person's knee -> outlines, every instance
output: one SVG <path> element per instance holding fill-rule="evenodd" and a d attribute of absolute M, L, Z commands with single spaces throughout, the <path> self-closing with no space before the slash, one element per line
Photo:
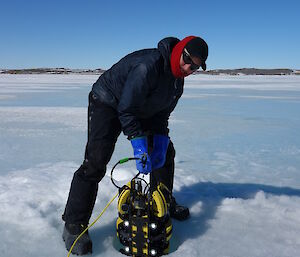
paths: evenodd
<path fill-rule="evenodd" d="M 86 181 L 94 182 L 99 183 L 102 179 L 104 176 L 106 172 L 106 165 L 98 166 L 98 165 L 96 166 L 91 162 L 86 159 L 79 169 L 75 172 L 75 176 L 79 176 L 82 179 Z"/>
<path fill-rule="evenodd" d="M 99 141 L 89 142 L 87 146 L 87 149 L 84 164 L 80 167 L 81 171 L 79 171 L 80 175 L 85 177 L 88 180 L 99 182 L 101 181 L 101 180 L 104 176 L 106 172 L 106 166 L 110 159 L 114 149 L 114 143 L 111 142 L 107 140 L 103 140 Z"/>

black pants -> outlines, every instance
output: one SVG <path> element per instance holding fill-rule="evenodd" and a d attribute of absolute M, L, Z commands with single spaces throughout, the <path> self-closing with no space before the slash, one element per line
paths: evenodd
<path fill-rule="evenodd" d="M 98 184 L 104 176 L 106 172 L 106 167 L 111 158 L 117 139 L 121 132 L 121 125 L 119 120 L 117 111 L 111 107 L 102 103 L 95 97 L 93 93 L 90 93 L 89 97 L 88 118 L 88 141 L 86 146 L 84 162 L 74 174 L 63 218 L 66 223 L 81 224 L 88 224 L 96 199 L 98 188 Z M 172 141 L 170 143 L 167 152 L 165 165 L 161 168 L 156 170 L 153 170 L 150 176 L 150 183 L 152 188 L 156 187 L 156 183 L 163 182 L 172 192 L 174 173 L 174 164 L 175 152 Z M 151 149 L 152 139 L 151 136 L 148 141 Z"/>

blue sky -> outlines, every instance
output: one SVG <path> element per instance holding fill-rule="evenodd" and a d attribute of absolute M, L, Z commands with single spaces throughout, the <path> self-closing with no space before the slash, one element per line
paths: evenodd
<path fill-rule="evenodd" d="M 0 7 L 0 68 L 26 68 L 49 67 L 90 68 L 108 68 L 128 53 L 139 49 L 156 47 L 159 40 L 168 36 L 174 36 L 181 39 L 189 35 L 194 35 L 203 37 L 209 45 L 209 56 L 207 62 L 208 69 L 252 67 L 263 68 L 291 68 L 300 69 L 300 1 L 294 0 L 277 1 L 257 0 L 248 1 L 218 0 L 197 1 L 131 0 L 124 1 L 76 0 L 69 1 L 59 0 L 2 0 Z"/>

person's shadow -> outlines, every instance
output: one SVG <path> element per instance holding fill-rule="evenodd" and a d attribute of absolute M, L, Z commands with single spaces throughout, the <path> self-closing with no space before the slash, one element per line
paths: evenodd
<path fill-rule="evenodd" d="M 173 192 L 178 203 L 190 207 L 199 202 L 201 202 L 201 211 L 197 214 L 193 213 L 187 221 L 181 222 L 173 220 L 173 235 L 171 241 L 171 247 L 170 251 L 173 252 L 177 250 L 180 245 L 184 243 L 187 239 L 196 238 L 202 235 L 204 235 L 209 228 L 209 223 L 211 219 L 214 219 L 218 208 L 224 198 L 233 198 L 250 199 L 254 197 L 258 191 L 262 191 L 266 193 L 275 195 L 300 196 L 300 189 L 295 189 L 287 187 L 278 187 L 259 184 L 225 183 L 200 182 L 189 186 L 182 187 L 180 191 Z M 105 251 L 106 247 L 104 243 L 108 237 L 116 237 L 116 229 L 115 220 L 105 225 L 94 229 L 90 236 L 92 236 L 94 253 L 99 254 Z M 116 251 L 116 256 L 120 256 L 117 253 Z M 119 253 L 121 257 L 123 255 Z"/>
<path fill-rule="evenodd" d="M 254 198 L 257 192 L 262 191 L 265 193 L 281 196 L 279 195 L 294 196 L 300 196 L 300 189 L 295 189 L 287 187 L 278 187 L 260 184 L 219 183 L 201 182 L 190 186 L 182 187 L 180 191 L 173 193 L 179 203 L 190 207 L 199 202 L 201 202 L 201 211 L 197 214 L 192 214 L 189 220 L 183 222 L 173 221 L 173 234 L 176 239 L 175 246 L 173 244 L 173 252 L 183 243 L 188 239 L 198 237 L 205 234 L 210 227 L 209 220 L 214 219 L 218 208 L 224 198 L 234 198 L 249 199 Z"/>

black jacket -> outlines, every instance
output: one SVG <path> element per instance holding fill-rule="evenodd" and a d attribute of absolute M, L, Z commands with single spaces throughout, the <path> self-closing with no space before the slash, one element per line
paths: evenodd
<path fill-rule="evenodd" d="M 127 55 L 100 76 L 93 86 L 92 91 L 102 102 L 109 105 L 118 111 L 119 117 L 124 134 L 131 138 L 137 136 L 145 135 L 146 131 L 159 134 L 168 134 L 168 121 L 170 114 L 174 109 L 183 92 L 184 79 L 175 79 L 171 71 L 170 62 L 171 49 L 180 41 L 176 38 L 169 37 L 162 40 L 158 43 L 158 48 L 140 50 Z"/>

